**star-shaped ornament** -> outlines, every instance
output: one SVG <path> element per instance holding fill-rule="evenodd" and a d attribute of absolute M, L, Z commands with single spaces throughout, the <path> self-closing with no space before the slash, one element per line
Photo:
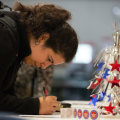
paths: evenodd
<path fill-rule="evenodd" d="M 103 79 L 101 78 L 96 78 L 96 79 L 95 83 L 92 83 L 90 89 L 93 89 L 100 84 Z"/>
<path fill-rule="evenodd" d="M 120 85 L 115 83 L 112 83 L 111 89 L 112 88 L 115 86 L 116 86 L 120 87 Z"/>
<path fill-rule="evenodd" d="M 111 71 L 115 70 L 115 68 L 118 72 L 119 70 L 120 64 L 117 63 L 117 59 L 114 63 L 115 64 L 110 64 L 112 67 Z"/>
<path fill-rule="evenodd" d="M 106 95 L 106 93 L 105 92 L 101 92 L 100 94 L 99 92 L 99 96 L 98 101 L 102 101 Z"/>
<path fill-rule="evenodd" d="M 103 66 L 105 63 L 103 62 L 99 62 L 101 63 L 97 64 L 97 70 L 101 70 Z"/>
<path fill-rule="evenodd" d="M 109 75 L 111 75 L 107 73 L 111 70 L 107 68 L 104 69 L 105 72 L 102 76 L 103 79 L 107 79 L 105 78 Z"/>
<path fill-rule="evenodd" d="M 113 114 L 113 110 L 115 107 L 116 106 L 111 106 L 111 102 L 109 105 L 110 106 L 106 106 L 104 107 L 107 112 L 108 110 L 108 112 Z"/>
<path fill-rule="evenodd" d="M 91 100 L 90 101 L 89 105 L 92 104 L 95 106 L 96 106 L 96 102 L 99 101 L 97 99 L 98 95 L 93 95 Z"/>
<path fill-rule="evenodd" d="M 114 78 L 112 81 L 108 81 L 109 83 L 113 83 L 112 84 L 111 88 L 115 87 L 113 86 L 115 85 L 119 87 L 120 87 L 119 84 L 120 80 L 116 80 L 118 79 L 115 77 Z"/>

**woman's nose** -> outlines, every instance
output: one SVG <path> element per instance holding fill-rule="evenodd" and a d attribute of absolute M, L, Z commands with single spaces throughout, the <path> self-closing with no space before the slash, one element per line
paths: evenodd
<path fill-rule="evenodd" d="M 45 69 L 53 63 L 47 62 L 46 62 L 41 65 L 42 69 Z"/>

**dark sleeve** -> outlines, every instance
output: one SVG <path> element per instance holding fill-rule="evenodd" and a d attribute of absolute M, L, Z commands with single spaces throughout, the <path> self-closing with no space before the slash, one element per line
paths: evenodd
<path fill-rule="evenodd" d="M 25 114 L 38 115 L 39 113 L 39 99 L 37 98 L 32 98 L 18 99 L 17 97 L 7 94 L 6 94 L 2 92 L 1 94 L 0 92 L 0 111 L 5 112 L 14 112 L 20 114 Z"/>
<path fill-rule="evenodd" d="M 15 96 L 10 93 L 10 89 L 11 89 L 13 83 L 14 83 L 12 78 L 9 78 L 8 73 L 10 73 L 14 69 L 14 67 L 12 68 L 12 64 L 14 64 L 14 59 L 16 55 L 16 47 L 15 40 L 11 34 L 11 32 L 7 27 L 0 23 L 0 111 L 13 112 L 14 112 L 22 114 L 39 114 L 39 105 L 40 107 L 39 99 L 37 98 L 33 98 L 19 99 Z"/>

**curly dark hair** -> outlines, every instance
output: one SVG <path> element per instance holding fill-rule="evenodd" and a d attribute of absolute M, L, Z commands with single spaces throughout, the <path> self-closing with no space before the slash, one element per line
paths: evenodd
<path fill-rule="evenodd" d="M 34 6 L 26 6 L 22 4 L 19 2 L 18 1 L 15 5 L 14 9 L 15 11 L 19 11 L 21 16 L 21 22 L 25 24 L 30 30 L 30 33 L 35 37 L 36 41 L 40 36 L 41 35 L 45 33 L 49 33 L 50 34 L 50 38 L 46 41 L 45 46 L 51 48 L 55 53 L 59 53 L 64 57 L 66 62 L 70 62 L 74 56 L 76 52 L 78 45 L 78 41 L 76 33 L 74 30 L 66 21 L 70 19 L 71 17 L 71 13 L 66 10 L 52 4 L 43 4 L 45 5 L 38 4 Z"/>

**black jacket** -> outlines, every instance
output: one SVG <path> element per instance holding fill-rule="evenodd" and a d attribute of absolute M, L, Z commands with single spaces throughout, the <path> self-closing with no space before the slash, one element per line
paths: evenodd
<path fill-rule="evenodd" d="M 28 56 L 31 52 L 26 34 L 25 27 L 25 26 L 20 23 L 19 20 L 19 14 L 15 12 L 2 12 L 4 11 L 0 12 L 0 17 L 4 17 L 2 16 L 7 15 L 10 17 L 15 20 L 17 27 L 18 38 L 13 37 L 13 36 L 11 33 L 11 29 L 6 25 L 0 22 L 0 111 L 14 112 L 22 114 L 39 114 L 39 107 L 40 105 L 39 100 L 38 98 L 34 98 L 18 99 L 15 95 L 14 88 L 14 84 L 15 82 L 18 69 L 20 66 L 21 61 L 23 60 L 25 56 Z"/>

